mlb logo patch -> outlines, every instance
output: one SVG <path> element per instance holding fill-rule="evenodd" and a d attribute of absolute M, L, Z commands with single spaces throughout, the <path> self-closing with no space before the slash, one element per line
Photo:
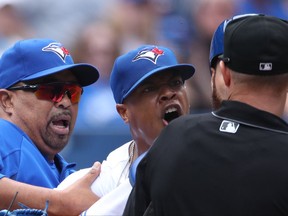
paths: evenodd
<path fill-rule="evenodd" d="M 236 133 L 238 129 L 240 124 L 238 123 L 226 120 L 223 120 L 221 124 L 219 129 L 221 132 L 232 133 Z"/>
<path fill-rule="evenodd" d="M 260 63 L 259 66 L 259 70 L 262 71 L 271 71 L 272 69 L 272 63 Z"/>

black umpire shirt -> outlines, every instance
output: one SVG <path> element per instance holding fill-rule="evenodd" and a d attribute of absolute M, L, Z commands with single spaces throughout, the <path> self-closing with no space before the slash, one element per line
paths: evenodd
<path fill-rule="evenodd" d="M 131 193 L 124 212 L 124 216 L 153 215 L 175 215 L 179 216 L 192 215 L 199 216 L 203 215 L 216 216 L 265 216 L 288 215 L 288 124 L 280 118 L 267 112 L 256 109 L 246 104 L 234 101 L 224 101 L 221 108 L 215 112 L 205 114 L 184 116 L 175 120 L 165 128 L 147 154 L 140 163 L 137 170 L 136 183 Z"/>

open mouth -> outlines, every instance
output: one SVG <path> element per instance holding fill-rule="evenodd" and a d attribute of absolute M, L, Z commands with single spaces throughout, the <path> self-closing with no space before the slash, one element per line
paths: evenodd
<path fill-rule="evenodd" d="M 68 135 L 70 130 L 70 126 L 71 120 L 69 116 L 65 115 L 62 115 L 55 118 L 51 121 L 51 127 L 53 131 L 57 134 L 62 135 Z"/>
<path fill-rule="evenodd" d="M 164 116 L 164 120 L 168 123 L 169 123 L 173 120 L 177 118 L 181 115 L 179 110 L 175 107 L 172 107 L 168 108 L 165 112 Z"/>
<path fill-rule="evenodd" d="M 68 120 L 56 120 L 58 121 L 54 121 L 52 122 L 54 126 L 56 126 L 60 128 L 67 128 L 69 124 Z"/>

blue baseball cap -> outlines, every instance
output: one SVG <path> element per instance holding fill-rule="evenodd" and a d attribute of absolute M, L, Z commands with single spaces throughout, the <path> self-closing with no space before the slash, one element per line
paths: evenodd
<path fill-rule="evenodd" d="M 31 80 L 53 74 L 66 70 L 71 71 L 76 77 L 80 86 L 87 86 L 97 81 L 99 77 L 99 72 L 94 66 L 82 63 L 80 64 L 74 64 L 73 60 L 68 50 L 60 43 L 50 39 L 30 39 L 26 40 L 22 40 L 17 42 L 10 48 L 4 52 L 0 59 L 0 88 L 7 88 L 21 81 L 26 81 Z"/>
<path fill-rule="evenodd" d="M 223 54 L 224 50 L 224 25 L 226 24 L 227 20 L 225 20 L 220 24 L 214 33 L 211 41 L 209 59 L 210 67 L 214 67 L 214 65 L 218 56 Z"/>
<path fill-rule="evenodd" d="M 138 48 L 131 51 L 117 58 L 114 63 L 110 78 L 110 84 L 116 103 L 123 103 L 123 101 L 133 90 L 139 86 L 141 82 L 150 76 L 157 73 L 165 71 L 170 70 L 176 71 L 180 73 L 184 80 L 189 79 L 194 74 L 195 70 L 192 64 L 179 64 L 173 51 L 165 47 L 152 45 L 143 45 Z"/>
<path fill-rule="evenodd" d="M 260 14 L 248 13 L 246 14 L 242 14 L 234 16 L 232 18 L 224 20 L 217 28 L 214 33 L 212 38 L 210 46 L 210 50 L 209 59 L 210 67 L 214 67 L 218 56 L 222 55 L 224 52 L 224 34 L 227 24 L 233 20 L 234 20 L 242 18 L 249 16 L 257 16 Z"/>

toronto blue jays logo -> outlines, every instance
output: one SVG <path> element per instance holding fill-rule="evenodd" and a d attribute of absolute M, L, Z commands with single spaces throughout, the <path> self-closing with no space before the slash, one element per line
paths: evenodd
<path fill-rule="evenodd" d="M 56 54 L 61 58 L 64 63 L 65 61 L 66 56 L 70 55 L 69 51 L 64 47 L 63 46 L 63 45 L 59 43 L 54 42 L 52 43 L 51 43 L 47 46 L 43 48 L 42 47 L 42 51 L 52 52 Z"/>
<path fill-rule="evenodd" d="M 136 61 L 140 59 L 145 59 L 149 60 L 155 64 L 156 64 L 157 60 L 159 56 L 164 55 L 164 51 L 156 47 L 154 47 L 152 48 L 144 49 L 138 52 L 138 54 L 133 58 L 132 62 Z"/>

